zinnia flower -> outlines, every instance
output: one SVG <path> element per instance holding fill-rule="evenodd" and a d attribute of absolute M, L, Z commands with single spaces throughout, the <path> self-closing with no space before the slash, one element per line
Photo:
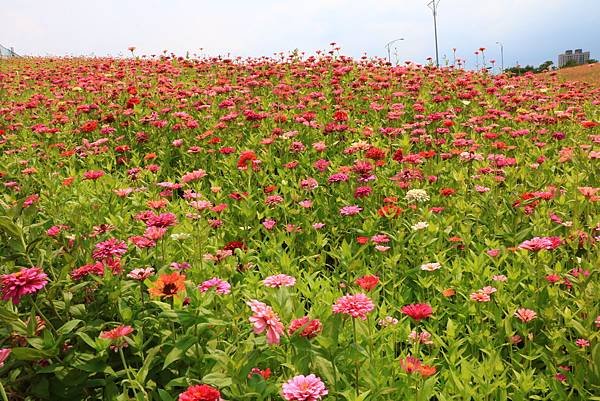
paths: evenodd
<path fill-rule="evenodd" d="M 253 311 L 254 315 L 249 318 L 249 322 L 253 323 L 254 333 L 256 334 L 260 334 L 266 331 L 267 343 L 271 345 L 274 344 L 279 344 L 281 335 L 284 334 L 284 326 L 277 315 L 272 309 L 271 307 L 257 300 L 251 300 L 246 303 Z"/>
<path fill-rule="evenodd" d="M 12 351 L 10 348 L 4 348 L 0 349 L 0 367 L 1 369 L 4 365 L 4 363 Z"/>
<path fill-rule="evenodd" d="M 205 384 L 201 385 L 197 385 L 191 386 L 184 392 L 179 395 L 178 401 L 221 401 L 220 393 L 217 389 Z"/>
<path fill-rule="evenodd" d="M 365 291 L 369 291 L 375 288 L 379 282 L 379 277 L 374 275 L 366 275 L 359 278 L 355 281 L 357 285 L 358 285 Z"/>
<path fill-rule="evenodd" d="M 531 321 L 535 319 L 537 316 L 536 312 L 532 310 L 524 308 L 520 308 L 513 314 L 523 322 L 526 323 Z"/>
<path fill-rule="evenodd" d="M 401 308 L 401 312 L 406 315 L 417 321 L 430 317 L 432 313 L 432 309 L 430 305 L 426 304 L 409 304 Z"/>
<path fill-rule="evenodd" d="M 282 274 L 279 274 L 270 276 L 263 280 L 263 284 L 268 287 L 274 288 L 287 287 L 295 286 L 296 280 L 294 277 L 288 275 Z"/>
<path fill-rule="evenodd" d="M 159 277 L 156 282 L 154 282 L 149 290 L 150 295 L 156 297 L 172 297 L 176 295 L 180 292 L 185 290 L 185 280 L 186 276 L 181 274 L 178 272 L 174 272 L 170 274 L 164 274 Z"/>
<path fill-rule="evenodd" d="M 121 325 L 109 331 L 102 331 L 98 337 L 102 339 L 108 339 L 112 342 L 111 349 L 116 351 L 121 348 L 127 347 L 127 342 L 125 341 L 125 337 L 133 332 L 133 327 L 126 325 Z"/>
<path fill-rule="evenodd" d="M 327 395 L 328 391 L 321 379 L 313 374 L 307 375 L 309 376 L 300 375 L 293 378 L 282 385 L 282 396 L 287 401 L 316 401 L 321 400 L 323 396 Z"/>
<path fill-rule="evenodd" d="M 425 271 L 429 271 L 429 272 L 437 270 L 441 268 L 441 264 L 437 262 L 432 262 L 430 263 L 426 263 L 421 265 L 421 270 Z"/>
<path fill-rule="evenodd" d="M 349 206 L 345 206 L 340 209 L 340 214 L 343 216 L 352 216 L 358 214 L 361 210 L 362 212 L 362 208 L 356 205 L 351 205 Z"/>
<path fill-rule="evenodd" d="M 0 292 L 4 301 L 8 301 L 10 299 L 14 305 L 18 305 L 22 296 L 35 293 L 45 287 L 48 282 L 46 274 L 39 267 L 33 267 L 31 268 L 24 268 L 17 272 L 0 276 Z"/>
<path fill-rule="evenodd" d="M 288 333 L 290 336 L 301 329 L 303 330 L 298 335 L 311 339 L 315 337 L 321 332 L 322 328 L 322 324 L 319 319 L 311 319 L 307 316 L 297 319 L 292 320 L 288 329 Z"/>
<path fill-rule="evenodd" d="M 400 363 L 401 367 L 405 372 L 410 374 L 417 373 L 426 378 L 436 373 L 436 367 L 428 365 L 423 365 L 421 361 L 417 358 L 412 356 L 407 356 L 406 358 L 400 359 Z"/>
<path fill-rule="evenodd" d="M 150 267 L 146 268 L 138 268 L 133 270 L 128 274 L 126 276 L 135 280 L 142 281 L 146 279 L 154 274 L 154 268 Z"/>
<path fill-rule="evenodd" d="M 557 237 L 536 237 L 525 241 L 521 243 L 518 247 L 520 249 L 524 249 L 532 251 L 538 251 L 543 249 L 547 250 L 551 250 L 555 249 L 560 246 L 562 242 L 561 238 Z"/>
<path fill-rule="evenodd" d="M 373 311 L 374 307 L 372 300 L 362 293 L 354 295 L 347 295 L 338 299 L 333 306 L 333 313 L 340 313 L 348 315 L 354 318 L 359 318 L 366 321 L 367 313 Z"/>
<path fill-rule="evenodd" d="M 228 282 L 216 277 L 214 277 L 209 280 L 203 282 L 198 288 L 202 293 L 207 292 L 211 288 L 215 288 L 215 292 L 218 294 L 225 295 L 231 293 L 231 286 Z"/>

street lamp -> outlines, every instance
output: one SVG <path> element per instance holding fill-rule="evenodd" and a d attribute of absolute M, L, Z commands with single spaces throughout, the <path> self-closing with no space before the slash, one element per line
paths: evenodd
<path fill-rule="evenodd" d="M 386 44 L 385 47 L 387 48 L 388 56 L 388 61 L 391 65 L 391 59 L 390 46 L 394 43 L 398 41 L 402 41 L 405 39 L 403 38 L 399 38 L 394 40 L 393 40 Z"/>
<path fill-rule="evenodd" d="M 439 67 L 438 43 L 437 34 L 437 22 L 436 18 L 437 14 L 437 7 L 440 1 L 441 0 L 431 0 L 427 5 L 428 7 L 432 9 L 433 13 L 434 27 L 435 42 L 436 54 L 436 66 Z"/>
<path fill-rule="evenodd" d="M 502 74 L 504 72 L 503 55 L 503 44 L 500 42 L 498 41 L 495 43 L 500 45 L 501 55 L 501 70 Z"/>

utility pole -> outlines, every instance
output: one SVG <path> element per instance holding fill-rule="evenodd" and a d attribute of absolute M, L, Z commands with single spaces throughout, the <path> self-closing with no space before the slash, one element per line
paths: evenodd
<path fill-rule="evenodd" d="M 402 41 L 405 39 L 403 38 L 399 38 L 394 40 L 393 40 L 386 44 L 385 46 L 387 49 L 388 57 L 388 61 L 391 65 L 391 57 L 390 46 L 394 43 L 398 41 Z"/>
<path fill-rule="evenodd" d="M 503 49 L 503 44 L 500 42 L 498 41 L 495 43 L 500 45 L 501 55 L 501 71 L 503 74 L 504 70 Z"/>
<path fill-rule="evenodd" d="M 431 0 L 427 5 L 428 7 L 432 9 L 433 13 L 434 27 L 435 45 L 436 55 L 436 66 L 439 67 L 439 57 L 438 48 L 437 27 L 437 7 L 440 1 L 441 0 Z"/>

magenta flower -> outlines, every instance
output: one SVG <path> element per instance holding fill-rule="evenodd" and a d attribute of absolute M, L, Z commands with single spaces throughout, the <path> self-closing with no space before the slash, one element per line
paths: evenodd
<path fill-rule="evenodd" d="M 424 319 L 429 318 L 433 312 L 431 306 L 427 304 L 410 304 L 402 307 L 401 312 L 406 315 L 417 321 Z"/>
<path fill-rule="evenodd" d="M 288 275 L 282 274 L 279 274 L 270 276 L 263 280 L 263 284 L 268 287 L 274 288 L 287 287 L 295 286 L 296 280 L 294 277 Z"/>
<path fill-rule="evenodd" d="M 1 369 L 4 365 L 4 363 L 11 353 L 13 351 L 9 348 L 3 348 L 1 349 L 0 350 L 0 367 Z"/>
<path fill-rule="evenodd" d="M 10 299 L 14 305 L 18 305 L 22 296 L 35 293 L 45 287 L 48 282 L 48 277 L 39 267 L 33 267 L 31 268 L 24 268 L 17 272 L 0 276 L 0 292 L 4 301 L 8 301 Z"/>
<path fill-rule="evenodd" d="M 231 286 L 228 282 L 216 277 L 214 277 L 209 280 L 203 282 L 198 288 L 202 293 L 207 292 L 211 288 L 215 288 L 215 292 L 218 294 L 225 295 L 231 293 Z"/>
<path fill-rule="evenodd" d="M 249 322 L 253 323 L 254 333 L 256 334 L 260 334 L 266 331 L 267 343 L 271 345 L 280 343 L 280 336 L 285 333 L 284 326 L 277 315 L 272 309 L 271 307 L 257 300 L 251 300 L 246 303 L 253 311 L 254 315 L 249 318 Z"/>
<path fill-rule="evenodd" d="M 577 339 L 575 343 L 577 346 L 583 348 L 588 347 L 590 346 L 590 342 L 588 340 L 580 338 L 581 339 Z"/>
<path fill-rule="evenodd" d="M 302 375 L 296 376 L 282 385 L 282 397 L 287 401 L 316 401 L 321 400 L 323 396 L 327 395 L 328 391 L 321 379 L 313 374 L 306 376 Z"/>
<path fill-rule="evenodd" d="M 555 249 L 560 246 L 562 242 L 561 238 L 557 237 L 536 237 L 525 241 L 520 244 L 517 248 L 533 251 L 538 251 L 543 249 L 547 250 L 551 250 Z"/>
<path fill-rule="evenodd" d="M 351 205 L 349 206 L 345 206 L 340 209 L 340 214 L 343 216 L 352 216 L 357 214 L 361 212 L 362 208 L 356 205 Z"/>
<path fill-rule="evenodd" d="M 374 305 L 371 299 L 362 293 L 354 295 L 347 295 L 340 298 L 336 301 L 332 308 L 334 313 L 340 313 L 348 315 L 354 318 L 359 318 L 362 320 L 366 320 L 368 313 L 374 310 Z"/>

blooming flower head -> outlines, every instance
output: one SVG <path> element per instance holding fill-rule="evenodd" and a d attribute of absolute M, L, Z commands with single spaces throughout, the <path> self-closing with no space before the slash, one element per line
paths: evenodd
<path fill-rule="evenodd" d="M 362 293 L 354 295 L 347 295 L 338 299 L 333 306 L 333 313 L 340 313 L 348 315 L 354 318 L 359 318 L 366 321 L 367 313 L 373 311 L 374 307 L 372 300 Z"/>
<path fill-rule="evenodd" d="M 410 304 L 402 307 L 401 312 L 406 315 L 417 321 L 428 318 L 432 315 L 432 309 L 430 305 L 426 304 Z"/>
<path fill-rule="evenodd" d="M 428 365 L 424 365 L 418 358 L 411 356 L 407 356 L 406 358 L 400 359 L 400 365 L 403 370 L 408 374 L 417 373 L 424 377 L 428 377 L 436 373 L 436 367 Z"/>
<path fill-rule="evenodd" d="M 290 287 L 295 285 L 296 281 L 294 277 L 288 275 L 282 274 L 273 275 L 268 277 L 263 280 L 263 284 L 267 287 L 275 288 L 286 287 Z"/>
<path fill-rule="evenodd" d="M 96 244 L 92 255 L 95 260 L 104 260 L 104 259 L 117 257 L 118 258 L 127 252 L 127 244 L 123 241 L 121 241 L 115 238 L 110 239 Z"/>
<path fill-rule="evenodd" d="M 416 202 L 425 202 L 430 200 L 430 198 L 426 191 L 422 189 L 412 189 L 406 192 L 405 198 L 409 203 Z"/>
<path fill-rule="evenodd" d="M 590 346 L 590 342 L 588 340 L 580 338 L 581 339 L 577 339 L 576 342 L 575 342 L 578 347 L 584 348 Z"/>
<path fill-rule="evenodd" d="M 327 395 L 328 391 L 321 379 L 313 374 L 307 375 L 309 376 L 300 375 L 293 378 L 282 385 L 282 396 L 287 401 L 316 401 L 321 400 L 323 396 Z"/>
<path fill-rule="evenodd" d="M 169 274 L 163 274 L 154 282 L 149 290 L 150 295 L 156 297 L 172 297 L 178 295 L 180 291 L 185 291 L 185 280 L 186 276 L 178 272 L 174 272 Z"/>
<path fill-rule="evenodd" d="M 44 288 L 48 281 L 48 277 L 39 267 L 34 267 L 30 268 L 24 268 L 17 272 L 0 276 L 0 293 L 4 301 L 11 300 L 13 304 L 17 305 L 25 294 L 26 295 L 35 293 Z"/>
<path fill-rule="evenodd" d="M 437 262 L 429 262 L 431 263 L 426 263 L 421 265 L 420 269 L 424 271 L 429 271 L 429 272 L 437 270 L 441 268 L 441 264 Z"/>
<path fill-rule="evenodd" d="M 531 321 L 534 320 L 537 316 L 536 312 L 532 310 L 524 308 L 518 308 L 514 315 L 518 318 L 523 322 L 526 323 Z"/>
<path fill-rule="evenodd" d="M 261 377 L 265 380 L 269 379 L 271 375 L 271 372 L 270 368 L 265 368 L 267 369 L 262 370 L 257 367 L 253 367 L 248 375 L 248 379 L 250 379 L 256 375 Z"/>
<path fill-rule="evenodd" d="M 252 309 L 253 315 L 248 320 L 253 324 L 254 334 L 260 334 L 266 331 L 267 343 L 271 345 L 280 343 L 280 337 L 284 332 L 284 326 L 277 315 L 272 309 L 271 307 L 257 300 L 251 300 L 246 303 Z"/>
<path fill-rule="evenodd" d="M 399 320 L 391 316 L 386 316 L 385 318 L 381 319 L 378 321 L 378 325 L 381 327 L 385 327 L 398 324 Z"/>
<path fill-rule="evenodd" d="M 551 250 L 555 249 L 560 246 L 562 242 L 561 238 L 557 237 L 536 237 L 525 241 L 521 243 L 518 247 L 520 249 L 524 249 L 532 251 L 538 251 L 543 249 L 547 250 Z"/>
<path fill-rule="evenodd" d="M 481 302 L 489 302 L 491 299 L 490 294 L 488 294 L 480 290 L 478 291 L 470 294 L 470 299 L 474 301 Z"/>
<path fill-rule="evenodd" d="M 364 291 L 369 291 L 375 288 L 379 282 L 380 281 L 378 276 L 372 275 L 366 275 L 359 278 L 355 281 L 357 285 L 361 287 Z"/>
<path fill-rule="evenodd" d="M 321 331 L 323 326 L 319 319 L 311 319 L 307 316 L 297 319 L 292 320 L 288 329 L 288 333 L 290 336 L 299 331 L 300 331 L 299 335 L 310 339 L 316 337 Z"/>
<path fill-rule="evenodd" d="M 191 386 L 184 392 L 179 395 L 178 401 L 221 401 L 220 393 L 217 389 L 205 384 L 201 385 L 197 385 Z"/>
<path fill-rule="evenodd" d="M 600 328 L 600 316 L 599 314 L 596 318 L 594 323 L 595 323 L 596 328 Z"/>
<path fill-rule="evenodd" d="M 228 282 L 216 277 L 214 277 L 209 280 L 205 281 L 197 287 L 202 293 L 206 292 L 211 288 L 215 288 L 215 292 L 218 294 L 225 295 L 231 293 L 231 286 Z"/>
<path fill-rule="evenodd" d="M 154 274 L 154 268 L 150 267 L 146 267 L 148 268 L 139 268 L 132 270 L 128 275 L 127 273 L 127 277 L 134 279 L 134 280 L 143 281 Z"/>
<path fill-rule="evenodd" d="M 426 228 L 430 225 L 426 222 L 421 221 L 411 226 L 412 230 L 415 231 L 421 230 Z"/>
<path fill-rule="evenodd" d="M 419 332 L 412 330 L 408 337 L 408 339 L 413 343 L 418 343 L 426 345 L 430 345 L 434 343 L 431 339 L 431 335 L 430 333 L 426 331 Z"/>
<path fill-rule="evenodd" d="M 109 331 L 102 331 L 98 337 L 102 339 L 107 339 L 111 340 L 111 349 L 116 351 L 121 348 L 127 347 L 127 342 L 125 341 L 125 337 L 133 332 L 133 327 L 126 325 L 121 325 Z"/>
<path fill-rule="evenodd" d="M 1 369 L 4 365 L 4 363 L 12 351 L 10 348 L 4 348 L 0 349 L 0 367 Z"/>
<path fill-rule="evenodd" d="M 356 205 L 351 205 L 349 206 L 345 206 L 340 209 L 340 214 L 343 216 L 352 216 L 357 214 L 361 212 L 362 208 Z"/>

